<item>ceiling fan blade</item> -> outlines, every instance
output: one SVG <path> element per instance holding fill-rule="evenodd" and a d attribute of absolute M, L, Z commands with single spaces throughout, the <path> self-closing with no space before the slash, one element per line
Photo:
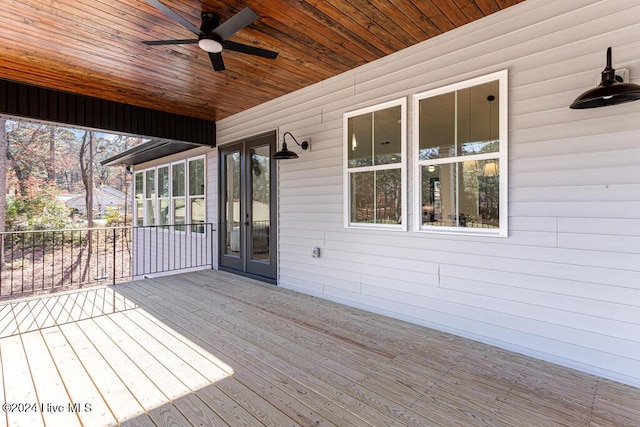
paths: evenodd
<path fill-rule="evenodd" d="M 159 1 L 157 0 L 146 0 L 149 4 L 164 14 L 164 15 L 177 22 L 192 32 L 197 35 L 202 35 L 203 33 L 200 29 L 178 14 Z"/>
<path fill-rule="evenodd" d="M 248 45 L 234 42 L 230 41 L 224 41 L 223 44 L 223 48 L 229 50 L 247 54 L 271 59 L 275 59 L 279 53 L 272 51 Z"/>
<path fill-rule="evenodd" d="M 209 53 L 209 56 L 213 67 L 215 71 L 220 71 L 225 70 L 225 67 L 223 59 L 221 53 L 217 52 L 219 53 Z"/>
<path fill-rule="evenodd" d="M 249 25 L 257 19 L 258 15 L 249 8 L 247 6 L 214 29 L 212 33 L 225 40 L 239 30 Z"/>
<path fill-rule="evenodd" d="M 194 44 L 198 43 L 198 39 L 178 39 L 174 40 L 165 40 L 145 41 L 141 42 L 145 44 L 148 45 L 168 45 L 189 44 Z"/>

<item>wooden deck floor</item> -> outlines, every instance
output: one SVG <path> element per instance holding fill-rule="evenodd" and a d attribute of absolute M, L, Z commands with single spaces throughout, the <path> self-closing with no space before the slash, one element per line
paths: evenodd
<path fill-rule="evenodd" d="M 482 344 L 217 271 L 205 271 L 0 304 L 0 357 L 5 409 L 0 425 L 35 426 L 171 425 L 180 426 L 329 426 L 467 426 L 471 425 L 514 426 L 640 426 L 640 390 Z"/>

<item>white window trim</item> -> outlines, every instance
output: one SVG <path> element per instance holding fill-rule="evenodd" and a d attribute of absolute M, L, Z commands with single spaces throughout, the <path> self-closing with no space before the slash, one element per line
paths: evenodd
<path fill-rule="evenodd" d="M 406 231 L 408 227 L 407 222 L 407 119 L 407 97 L 393 100 L 352 111 L 343 114 L 343 191 L 344 227 L 347 228 Z M 352 168 L 348 168 L 349 154 L 349 146 L 348 123 L 349 118 L 396 106 L 401 106 L 401 162 L 392 164 Z M 395 169 L 401 168 L 401 224 L 379 224 L 357 223 L 351 222 L 350 208 L 351 204 L 350 179 L 350 170 L 361 172 Z"/>
<path fill-rule="evenodd" d="M 507 237 L 508 233 L 508 133 L 508 70 L 503 70 L 486 75 L 456 83 L 443 87 L 415 94 L 412 98 L 413 118 L 413 145 L 412 149 L 413 161 L 413 196 L 414 210 L 413 227 L 414 232 L 447 234 L 492 236 Z M 493 153 L 424 160 L 419 160 L 419 102 L 423 99 L 490 82 L 499 80 L 499 151 L 497 155 Z M 422 225 L 421 180 L 419 171 L 421 166 L 427 164 L 449 164 L 464 161 L 489 159 L 494 158 L 499 159 L 500 171 L 499 198 L 500 202 L 499 213 L 499 229 L 491 229 L 458 227 L 428 226 Z"/>
<path fill-rule="evenodd" d="M 174 198 L 185 198 L 185 220 L 186 224 L 191 224 L 191 208 L 189 203 L 191 198 L 204 198 L 205 202 L 205 218 L 207 218 L 206 208 L 207 204 L 207 162 L 206 155 L 200 155 L 171 162 L 163 163 L 155 166 L 133 171 L 133 200 L 134 209 L 137 209 L 136 203 L 139 199 L 143 202 L 143 208 L 142 217 L 143 223 L 139 224 L 137 220 L 137 212 L 134 211 L 133 221 L 136 226 L 150 226 L 146 223 L 147 213 L 146 201 L 151 199 L 146 199 L 146 172 L 153 169 L 155 172 L 154 176 L 156 189 L 154 203 L 155 210 L 154 225 L 159 227 L 161 231 L 170 231 L 159 225 L 160 205 L 160 199 L 168 199 L 170 208 L 169 225 L 175 225 L 175 219 L 173 207 L 173 202 Z M 205 187 L 203 195 L 193 196 L 189 196 L 189 162 L 200 159 L 204 159 L 204 166 L 203 170 Z M 173 167 L 177 164 L 184 164 L 185 195 L 173 197 Z M 169 198 L 163 198 L 159 197 L 158 186 L 158 169 L 168 167 L 169 171 Z M 138 173 L 142 174 L 143 188 L 143 195 L 142 199 L 135 198 L 135 178 Z M 173 230 L 173 232 L 180 233 L 185 231 Z M 194 234 L 202 234 L 197 232 L 191 232 Z M 192 227 L 185 227 L 190 230 Z"/>

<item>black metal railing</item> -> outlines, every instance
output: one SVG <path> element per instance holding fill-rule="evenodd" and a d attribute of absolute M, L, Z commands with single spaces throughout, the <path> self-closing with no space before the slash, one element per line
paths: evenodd
<path fill-rule="evenodd" d="M 0 298 L 31 293 L 41 293 L 78 288 L 91 284 L 112 284 L 147 275 L 213 265 L 213 225 L 208 223 L 154 226 L 125 227 L 9 232 L 0 233 L 0 260 L 3 260 L 0 275 Z"/>

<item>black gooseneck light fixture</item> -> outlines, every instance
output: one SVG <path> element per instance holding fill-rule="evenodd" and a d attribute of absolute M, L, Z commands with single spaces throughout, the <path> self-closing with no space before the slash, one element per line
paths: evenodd
<path fill-rule="evenodd" d="M 570 106 L 571 109 L 580 109 L 595 108 L 635 101 L 640 99 L 640 85 L 629 83 L 624 83 L 620 78 L 616 76 L 615 71 L 612 67 L 612 47 L 607 48 L 607 63 L 605 68 L 602 72 L 602 79 L 600 84 L 596 87 L 585 92 L 575 99 Z"/>
<path fill-rule="evenodd" d="M 273 155 L 273 159 L 279 160 L 288 159 L 295 159 L 299 157 L 295 152 L 288 150 L 286 142 L 286 136 L 289 135 L 294 141 L 294 142 L 304 150 L 308 150 L 310 146 L 310 142 L 305 140 L 301 143 L 298 142 L 293 135 L 289 132 L 285 132 L 283 135 L 282 149 Z"/>

